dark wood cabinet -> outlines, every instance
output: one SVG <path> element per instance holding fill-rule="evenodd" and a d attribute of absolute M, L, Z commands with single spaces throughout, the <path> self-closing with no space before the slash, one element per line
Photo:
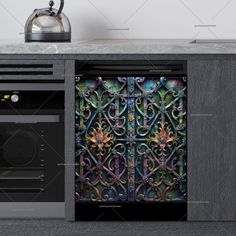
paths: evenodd
<path fill-rule="evenodd" d="M 236 74 L 236 61 L 230 60 L 189 60 L 188 65 L 188 220 L 193 221 L 232 221 L 236 220 L 236 146 L 236 111 L 235 107 L 236 103 L 236 89 Z"/>

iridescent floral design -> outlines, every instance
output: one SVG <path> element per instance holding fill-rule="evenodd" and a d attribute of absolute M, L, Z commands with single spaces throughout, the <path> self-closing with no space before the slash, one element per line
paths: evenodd
<path fill-rule="evenodd" d="M 76 81 L 76 180 L 76 202 L 82 202 L 187 202 L 187 152 L 186 148 L 187 132 L 187 81 L 185 76 L 173 76 L 162 77 L 158 75 L 154 77 L 118 77 L 114 76 L 90 77 L 85 76 Z"/>
<path fill-rule="evenodd" d="M 86 138 L 87 145 L 92 148 L 99 153 L 96 154 L 100 154 L 103 155 L 105 149 L 111 147 L 114 141 L 114 138 L 109 129 L 106 129 L 102 127 L 104 122 L 100 123 L 97 122 L 97 126 L 96 130 L 95 128 L 91 129 L 93 130 Z"/>
<path fill-rule="evenodd" d="M 156 128 L 152 134 L 151 133 L 148 139 L 148 142 L 152 145 L 160 150 L 162 154 L 163 154 L 166 148 L 171 146 L 177 139 L 174 135 L 172 131 L 170 131 L 170 128 L 166 128 L 163 127 L 159 128 L 159 130 Z"/>

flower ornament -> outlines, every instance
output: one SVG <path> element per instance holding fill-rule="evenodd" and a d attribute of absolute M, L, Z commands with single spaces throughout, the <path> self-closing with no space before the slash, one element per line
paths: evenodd
<path fill-rule="evenodd" d="M 109 129 L 106 129 L 102 127 L 103 125 L 103 123 L 99 124 L 98 122 L 97 125 L 97 129 L 93 128 L 93 130 L 86 138 L 87 145 L 97 151 L 99 152 L 97 153 L 103 155 L 104 152 L 106 148 L 108 148 L 113 144 L 114 138 Z"/>
<path fill-rule="evenodd" d="M 166 129 L 164 126 L 158 129 L 156 128 L 153 133 L 149 136 L 148 141 L 148 142 L 156 148 L 158 148 L 160 152 L 160 155 L 164 154 L 165 155 L 166 148 L 171 146 L 177 139 L 173 133 L 168 126 Z"/>

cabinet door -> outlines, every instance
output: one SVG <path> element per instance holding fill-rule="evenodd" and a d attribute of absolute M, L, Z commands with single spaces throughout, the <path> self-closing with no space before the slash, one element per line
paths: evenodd
<path fill-rule="evenodd" d="M 193 221 L 205 221 L 236 220 L 236 144 L 236 112 L 235 108 L 236 102 L 235 90 L 236 86 L 236 69 L 234 69 L 235 61 L 225 60 L 212 60 L 192 61 L 190 60 L 188 64 L 188 220 Z"/>

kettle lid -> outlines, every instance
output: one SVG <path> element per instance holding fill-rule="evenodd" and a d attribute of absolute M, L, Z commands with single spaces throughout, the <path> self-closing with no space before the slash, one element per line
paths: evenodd
<path fill-rule="evenodd" d="M 64 0 L 61 0 L 59 10 L 58 8 L 57 15 L 60 15 L 61 14 L 64 7 Z M 52 0 L 50 0 L 49 4 L 49 8 L 50 12 L 53 12 L 54 1 Z"/>
<path fill-rule="evenodd" d="M 47 8 L 36 9 L 35 8 L 34 13 L 37 12 L 39 13 L 40 11 L 41 13 L 40 15 L 44 14 L 52 16 L 59 16 L 61 14 L 64 7 L 64 0 L 61 0 L 59 9 L 58 10 L 53 8 L 54 4 L 55 5 L 53 0 L 50 0 L 49 3 L 49 7 Z"/>

